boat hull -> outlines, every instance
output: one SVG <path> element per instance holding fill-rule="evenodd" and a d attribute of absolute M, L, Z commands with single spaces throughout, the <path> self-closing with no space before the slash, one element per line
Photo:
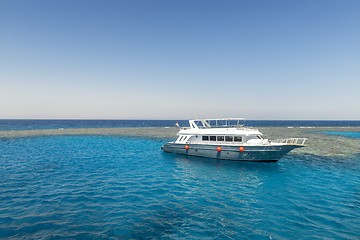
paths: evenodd
<path fill-rule="evenodd" d="M 262 146 L 244 146 L 243 151 L 240 151 L 239 146 L 216 145 L 198 144 L 183 144 L 175 143 L 169 142 L 171 143 L 166 143 L 163 147 L 164 152 L 192 156 L 210 158 L 227 160 L 240 161 L 268 162 L 276 162 L 293 149 L 298 148 L 303 146 L 295 145 L 278 145 L 274 146 L 270 145 Z M 219 146 L 221 147 L 221 151 L 217 151 Z"/>

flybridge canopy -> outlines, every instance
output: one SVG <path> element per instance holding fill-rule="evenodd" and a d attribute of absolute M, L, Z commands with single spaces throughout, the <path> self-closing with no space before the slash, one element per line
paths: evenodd
<path fill-rule="evenodd" d="M 240 127 L 244 126 L 245 119 L 243 118 L 220 118 L 218 119 L 201 119 L 189 120 L 190 128 L 196 128 L 194 129 L 203 128 L 225 128 L 236 127 Z"/>

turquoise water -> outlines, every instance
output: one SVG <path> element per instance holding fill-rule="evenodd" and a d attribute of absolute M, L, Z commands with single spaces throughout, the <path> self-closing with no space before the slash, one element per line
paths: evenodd
<path fill-rule="evenodd" d="M 330 132 L 326 132 L 326 134 L 335 135 L 351 138 L 360 138 L 360 132 L 352 132 L 340 131 L 342 132 L 338 131 L 328 131 Z"/>
<path fill-rule="evenodd" d="M 16 139 L 0 139 L 0 238 L 17 239 L 70 239 L 210 239 L 355 239 L 360 237 L 360 156 L 330 158 L 305 154 L 289 154 L 277 163 L 245 163 L 185 157 L 163 153 L 159 150 L 164 140 L 102 136 L 59 136 L 55 137 L 20 138 Z"/>

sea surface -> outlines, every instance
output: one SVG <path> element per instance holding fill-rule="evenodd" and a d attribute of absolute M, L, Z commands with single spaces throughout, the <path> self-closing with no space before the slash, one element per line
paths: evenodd
<path fill-rule="evenodd" d="M 130 128 L 134 135 L 109 134 L 97 135 L 77 134 L 24 136 L 0 135 L 0 239 L 7 239 L 360 239 L 360 144 L 358 122 L 332 122 L 334 125 L 322 122 L 277 122 L 263 126 L 266 133 L 277 135 L 294 133 L 309 137 L 309 146 L 292 152 L 276 163 L 256 163 L 236 162 L 183 156 L 163 153 L 159 148 L 167 141 L 173 139 L 167 134 L 152 137 L 152 130 L 169 131 L 164 127 L 173 126 L 174 120 L 136 122 L 69 121 L 1 120 L 0 125 L 3 132 L 15 132 L 19 130 L 30 130 L 68 128 L 111 128 Z M 140 128 L 151 133 L 145 136 L 135 131 Z M 308 129 L 302 126 L 313 126 Z"/>
<path fill-rule="evenodd" d="M 339 132 L 335 131 L 328 131 L 330 132 L 326 132 L 324 133 L 333 135 L 342 136 L 350 138 L 360 138 L 360 132 L 351 132 L 343 131 Z"/>
<path fill-rule="evenodd" d="M 0 119 L 0 130 L 23 130 L 46 129 L 71 128 L 112 128 L 135 127 L 173 127 L 177 121 L 180 126 L 188 126 L 188 120 L 27 120 L 17 119 L 19 120 L 5 119 Z M 245 125 L 257 127 L 330 127 L 356 127 L 360 126 L 360 121 L 344 121 L 330 120 L 332 121 L 324 120 L 320 121 L 308 120 L 246 120 Z"/>

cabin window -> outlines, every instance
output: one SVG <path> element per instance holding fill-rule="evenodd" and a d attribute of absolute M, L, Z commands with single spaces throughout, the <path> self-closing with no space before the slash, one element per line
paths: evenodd
<path fill-rule="evenodd" d="M 210 141 L 216 141 L 216 136 L 210 136 Z"/>
<path fill-rule="evenodd" d="M 242 142 L 242 137 L 240 136 L 234 136 L 234 142 Z"/>
<path fill-rule="evenodd" d="M 184 141 L 188 140 L 189 136 L 185 136 L 183 140 Z"/>
<path fill-rule="evenodd" d="M 257 135 L 258 140 L 259 139 L 261 139 L 263 138 L 259 135 Z"/>
<path fill-rule="evenodd" d="M 234 141 L 233 140 L 233 136 L 225 136 L 225 141 L 230 142 Z"/>
<path fill-rule="evenodd" d="M 179 141 L 181 141 L 183 137 L 184 136 L 180 136 L 178 140 Z"/>
<path fill-rule="evenodd" d="M 224 141 L 224 136 L 217 136 L 217 141 Z"/>
<path fill-rule="evenodd" d="M 209 140 L 209 136 L 202 136 L 202 140 L 204 141 L 208 141 Z"/>

